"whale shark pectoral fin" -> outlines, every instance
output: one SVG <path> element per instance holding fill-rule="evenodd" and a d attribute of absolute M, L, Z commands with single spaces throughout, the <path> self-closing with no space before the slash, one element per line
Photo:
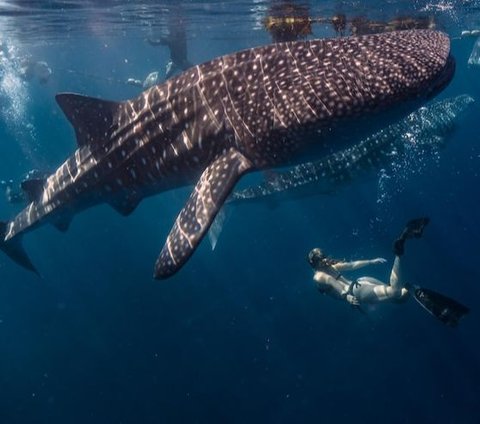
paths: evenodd
<path fill-rule="evenodd" d="M 204 171 L 196 185 L 190 197 L 178 216 L 162 250 L 156 262 L 154 275 L 155 279 L 164 279 L 170 277 L 182 267 L 193 253 L 208 230 L 219 210 L 236 183 L 242 175 L 253 167 L 252 163 L 241 153 L 232 148 L 226 151 L 209 165 Z"/>
<path fill-rule="evenodd" d="M 28 270 L 33 272 L 40 277 L 40 275 L 38 271 L 33 264 L 23 248 L 21 241 L 18 237 L 13 238 L 8 241 L 4 241 L 7 228 L 7 222 L 0 222 L 0 249 L 6 254 L 15 262 L 19 265 Z"/>

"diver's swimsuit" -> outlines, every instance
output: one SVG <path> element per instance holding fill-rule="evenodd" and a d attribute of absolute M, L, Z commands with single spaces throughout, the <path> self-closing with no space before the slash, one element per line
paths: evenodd
<path fill-rule="evenodd" d="M 320 270 L 333 278 L 338 281 L 344 276 L 330 264 L 324 264 Z M 340 296 L 345 299 L 349 295 L 354 296 L 353 290 L 361 285 L 356 279 L 350 282 L 351 281 L 345 278 L 342 281 L 343 283 L 348 284 L 348 288 L 346 292 Z M 322 293 L 328 293 L 333 288 L 329 287 L 328 289 L 318 289 Z"/>
<path fill-rule="evenodd" d="M 357 281 L 359 280 L 355 279 L 350 282 L 347 292 L 345 293 L 345 297 L 350 294 L 350 295 L 354 295 L 353 291 L 356 287 L 360 287 L 362 285 Z"/>
<path fill-rule="evenodd" d="M 339 280 L 342 276 L 342 274 L 331 265 L 327 264 L 324 264 L 320 270 L 328 275 L 332 277 L 336 280 Z"/>

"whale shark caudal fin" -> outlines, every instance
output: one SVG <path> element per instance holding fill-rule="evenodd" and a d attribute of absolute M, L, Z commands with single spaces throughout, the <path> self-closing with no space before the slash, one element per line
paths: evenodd
<path fill-rule="evenodd" d="M 178 216 L 172 228 L 164 246 L 156 262 L 154 276 L 157 280 L 170 277 L 182 267 L 192 254 L 208 230 L 216 215 L 239 178 L 253 167 L 252 163 L 241 153 L 232 148 L 222 154 L 205 169 L 188 200 Z"/>
<path fill-rule="evenodd" d="M 14 261 L 21 266 L 28 270 L 33 272 L 39 276 L 41 276 L 30 260 L 22 246 L 20 238 L 14 238 L 6 242 L 4 241 L 6 233 L 7 227 L 7 223 L 3 222 L 0 222 L 0 249 L 6 254 Z"/>
<path fill-rule="evenodd" d="M 123 103 L 117 102 L 109 101 L 71 93 L 62 93 L 55 96 L 57 102 L 75 130 L 78 147 L 92 145 L 108 141 L 114 117 Z"/>

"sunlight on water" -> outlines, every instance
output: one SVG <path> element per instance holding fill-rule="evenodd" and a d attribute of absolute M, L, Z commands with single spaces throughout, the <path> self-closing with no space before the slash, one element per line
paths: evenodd
<path fill-rule="evenodd" d="M 28 92 L 24 85 L 24 81 L 20 79 L 16 72 L 8 63 L 7 66 L 4 66 L 4 70 L 0 84 L 1 93 L 7 100 L 8 104 L 3 108 L 2 113 L 8 123 L 17 125 L 21 118 L 25 116 L 26 103 L 28 100 Z"/>
<path fill-rule="evenodd" d="M 18 49 L 13 47 L 15 44 L 10 41 L 0 43 L 0 109 L 1 117 L 12 137 L 9 142 L 15 142 L 19 144 L 25 156 L 31 160 L 34 160 L 34 147 L 36 140 L 35 128 L 29 117 L 27 112 L 30 101 L 30 96 L 26 81 L 22 78 L 21 67 L 21 56 Z"/>

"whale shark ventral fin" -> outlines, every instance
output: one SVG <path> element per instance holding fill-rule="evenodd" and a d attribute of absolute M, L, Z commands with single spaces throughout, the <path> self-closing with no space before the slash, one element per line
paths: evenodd
<path fill-rule="evenodd" d="M 62 93 L 56 95 L 55 99 L 74 128 L 76 133 L 78 147 L 90 145 L 101 144 L 109 139 L 113 119 L 120 107 L 121 103 L 94 98 L 71 93 Z"/>
<path fill-rule="evenodd" d="M 252 163 L 241 153 L 232 148 L 225 151 L 205 169 L 188 200 L 178 216 L 172 228 L 164 246 L 156 262 L 154 275 L 156 279 L 168 278 L 179 270 L 192 254 L 208 230 L 227 197 L 241 176 L 253 167 Z"/>
<path fill-rule="evenodd" d="M 7 229 L 7 223 L 3 222 L 0 222 L 0 249 L 6 254 L 15 262 L 26 269 L 33 272 L 39 276 L 41 276 L 27 255 L 21 243 L 21 238 L 16 238 L 12 239 L 6 242 L 4 241 Z"/>
<path fill-rule="evenodd" d="M 131 194 L 126 194 L 122 197 L 114 198 L 109 201 L 110 206 L 116 211 L 123 216 L 127 216 L 131 214 L 136 208 L 140 204 L 141 198 L 135 193 L 129 193 Z"/>

